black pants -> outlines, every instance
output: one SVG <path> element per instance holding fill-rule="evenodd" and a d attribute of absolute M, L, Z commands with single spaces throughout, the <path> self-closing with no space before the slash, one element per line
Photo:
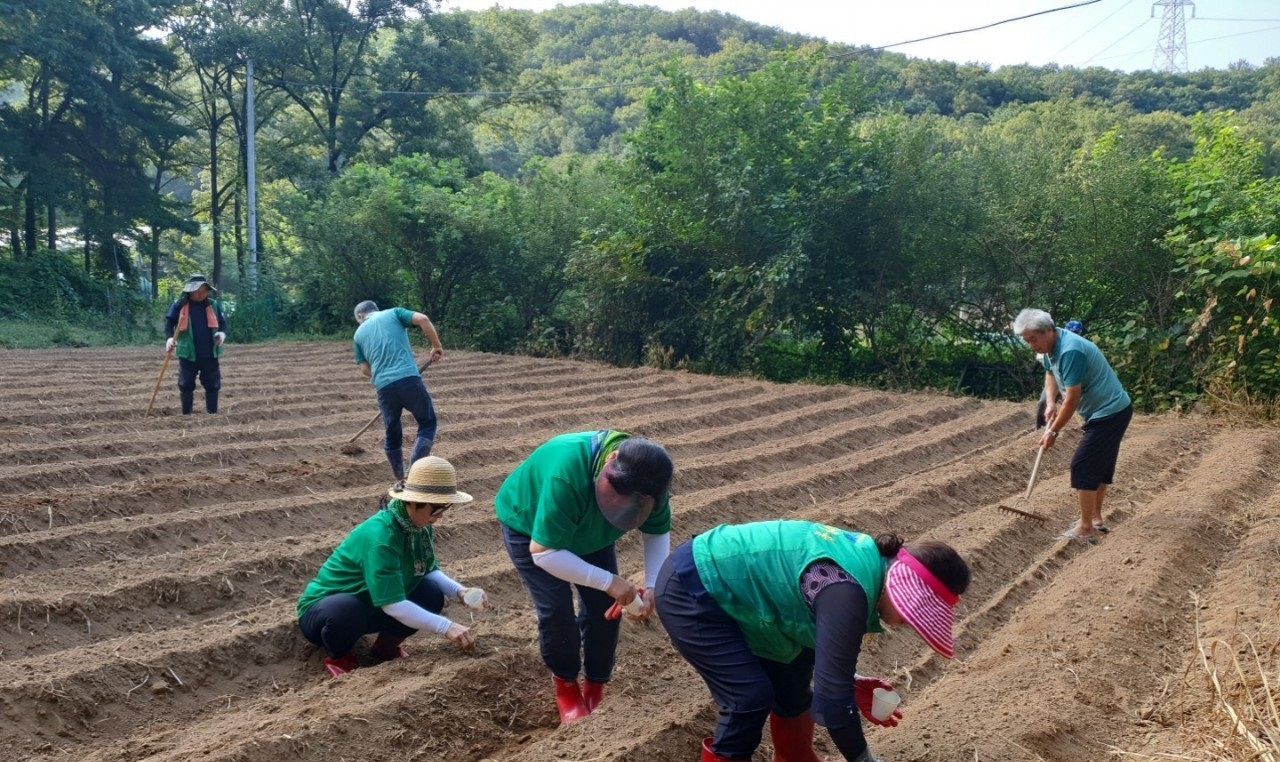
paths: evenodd
<path fill-rule="evenodd" d="M 1073 456 L 1070 468 L 1072 489 L 1091 491 L 1096 490 L 1103 484 L 1112 484 L 1121 441 L 1133 417 L 1133 408 L 1131 404 L 1124 410 L 1101 419 L 1091 419 L 1085 423 L 1083 436 Z"/>
<path fill-rule="evenodd" d="M 660 571 L 655 589 L 658 615 L 675 648 L 701 675 L 720 708 L 720 718 L 711 747 L 716 754 L 729 759 L 746 760 L 751 758 L 760 742 L 764 724 L 771 712 L 787 717 L 799 716 L 811 707 L 814 653 L 811 649 L 804 649 L 793 662 L 783 663 L 762 658 L 753 653 L 740 626 L 716 602 L 705 589 L 694 565 L 691 540 L 677 548 L 668 558 Z"/>
<path fill-rule="evenodd" d="M 337 594 L 323 598 L 312 605 L 299 621 L 299 627 L 308 641 L 329 651 L 333 657 L 342 657 L 349 653 L 363 634 L 384 633 L 394 637 L 407 637 L 417 632 L 379 609 L 368 605 L 358 597 L 350 594 Z M 408 596 L 408 600 L 433 613 L 442 612 L 444 605 L 444 593 L 434 582 L 424 578 Z"/>
<path fill-rule="evenodd" d="M 537 615 L 540 650 L 545 664 L 555 676 L 567 681 L 577 681 L 580 670 L 586 679 L 599 683 L 608 683 L 614 666 L 621 621 L 605 619 L 604 615 L 614 603 L 613 598 L 603 591 L 574 585 L 558 578 L 536 565 L 529 551 L 530 538 L 503 525 L 502 530 L 507 551 L 532 597 Z M 592 553 L 580 555 L 586 562 L 617 574 L 616 548 L 611 545 Z M 578 592 L 579 610 L 575 617 L 573 593 L 575 586 Z"/>
<path fill-rule="evenodd" d="M 205 391 L 206 411 L 211 414 L 218 413 L 218 397 L 221 384 L 219 358 L 213 357 L 195 359 L 195 361 L 179 358 L 179 367 L 178 384 L 183 414 L 188 415 L 192 413 L 197 376 Z"/>

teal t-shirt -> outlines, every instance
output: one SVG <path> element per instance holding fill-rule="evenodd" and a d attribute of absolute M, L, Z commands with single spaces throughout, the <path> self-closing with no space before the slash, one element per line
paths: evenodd
<path fill-rule="evenodd" d="M 300 619 L 315 602 L 331 595 L 344 593 L 354 595 L 367 605 L 378 608 L 405 600 L 427 574 L 440 568 L 434 552 L 433 528 L 429 526 L 421 533 L 411 536 L 399 528 L 390 510 L 379 510 L 376 514 L 357 526 L 333 552 L 307 587 L 298 602 L 297 612 Z"/>
<path fill-rule="evenodd" d="M 591 553 L 614 544 L 625 532 L 611 525 L 596 506 L 594 485 L 597 472 L 593 473 L 592 443 L 598 432 L 589 431 L 559 435 L 540 446 L 504 481 L 495 498 L 497 517 L 502 524 L 550 549 L 564 549 L 579 555 Z M 672 528 L 669 494 L 663 498 L 640 529 L 645 534 L 665 534 Z"/>
<path fill-rule="evenodd" d="M 871 536 L 810 522 L 779 520 L 735 525 L 721 525 L 692 539 L 692 551 L 699 576 L 710 596 L 739 624 L 753 653 L 771 660 L 790 664 L 803 649 L 816 647 L 816 620 L 804 597 L 800 581 L 806 569 L 815 562 L 829 559 L 856 579 L 866 595 L 869 606 L 867 632 L 879 632 L 882 628 L 877 609 L 888 565 Z"/>
<path fill-rule="evenodd" d="M 406 329 L 412 326 L 414 312 L 400 307 L 377 311 L 367 316 L 354 334 L 355 360 L 357 365 L 368 362 L 372 371 L 372 382 L 376 389 L 381 389 L 394 382 L 405 378 L 420 375 Z"/>
<path fill-rule="evenodd" d="M 1131 405 L 1131 401 L 1114 371 L 1099 349 L 1091 341 L 1072 332 L 1057 328 L 1058 339 L 1052 352 L 1043 358 L 1044 368 L 1051 373 L 1063 394 L 1071 386 L 1081 386 L 1082 392 L 1078 412 L 1087 421 L 1104 418 L 1122 411 Z"/>

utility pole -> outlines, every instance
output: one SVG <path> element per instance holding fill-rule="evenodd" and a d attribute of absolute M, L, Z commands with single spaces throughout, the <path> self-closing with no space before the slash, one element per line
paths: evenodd
<path fill-rule="evenodd" d="M 256 122 L 253 66 L 251 58 L 246 61 L 246 111 L 247 143 L 246 147 L 247 183 L 247 210 L 249 261 L 249 281 L 250 293 L 256 295 L 258 286 L 258 257 L 257 244 L 258 240 L 256 198 Z"/>
<path fill-rule="evenodd" d="M 1189 69 L 1186 35 L 1186 19 L 1184 8 L 1191 8 L 1191 18 L 1195 18 L 1195 6 L 1191 0 L 1157 0 L 1153 4 L 1151 17 L 1155 18 L 1155 7 L 1163 7 L 1159 37 L 1153 59 L 1153 69 L 1171 73 L 1187 73 Z"/>

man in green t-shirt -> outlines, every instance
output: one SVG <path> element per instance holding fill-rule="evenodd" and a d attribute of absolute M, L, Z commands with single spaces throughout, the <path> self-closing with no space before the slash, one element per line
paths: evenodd
<path fill-rule="evenodd" d="M 503 482 L 495 501 L 508 553 L 531 594 L 537 613 L 541 654 L 553 677 L 561 722 L 570 723 L 589 715 L 603 700 L 604 687 L 613 671 L 620 623 L 613 607 L 631 604 L 641 591 L 618 574 L 615 542 L 628 531 L 638 528 L 643 535 L 646 588 L 650 588 L 670 550 L 671 514 L 669 492 L 674 466 L 666 450 L 656 442 L 611 429 L 559 435 L 540 446 Z M 636 618 L 648 620 L 653 610 L 651 597 L 640 596 L 643 606 Z M 581 606 L 575 617 L 573 593 L 576 587 Z"/>

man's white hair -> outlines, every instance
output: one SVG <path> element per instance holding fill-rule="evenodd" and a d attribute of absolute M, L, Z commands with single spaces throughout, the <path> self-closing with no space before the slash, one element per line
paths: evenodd
<path fill-rule="evenodd" d="M 1050 314 L 1044 310 L 1032 308 L 1022 309 L 1013 321 L 1012 328 L 1015 335 L 1020 335 L 1028 329 L 1038 332 L 1044 332 L 1054 328 L 1054 323 Z"/>
<path fill-rule="evenodd" d="M 370 300 L 365 300 L 356 305 L 354 309 L 354 315 L 357 321 L 364 315 L 370 314 L 378 311 L 378 307 L 374 301 Z"/>

